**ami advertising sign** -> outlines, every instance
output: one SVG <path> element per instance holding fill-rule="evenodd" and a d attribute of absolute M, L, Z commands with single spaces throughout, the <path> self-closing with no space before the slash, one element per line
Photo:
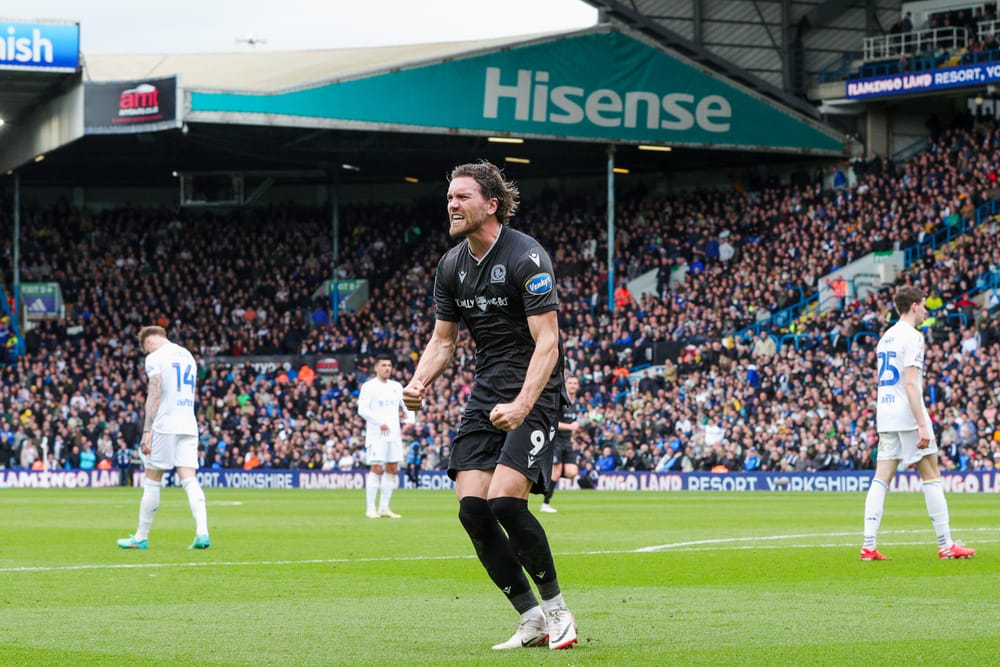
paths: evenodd
<path fill-rule="evenodd" d="M 177 107 L 178 98 L 176 77 L 169 78 L 105 83 L 86 83 L 85 88 L 85 107 L 84 122 L 86 134 L 111 134 L 145 132 L 175 128 L 179 126 Z"/>
<path fill-rule="evenodd" d="M 0 20 L 0 70 L 6 69 L 59 72 L 76 72 L 79 68 L 79 44 L 80 30 L 78 24 L 44 24 L 11 22 Z"/>

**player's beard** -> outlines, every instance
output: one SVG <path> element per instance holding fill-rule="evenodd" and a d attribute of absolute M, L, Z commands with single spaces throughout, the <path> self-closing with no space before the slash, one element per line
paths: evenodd
<path fill-rule="evenodd" d="M 474 218 L 468 214 L 464 214 L 462 227 L 457 229 L 449 217 L 449 234 L 452 239 L 466 238 L 478 231 L 483 227 L 486 217 Z"/>

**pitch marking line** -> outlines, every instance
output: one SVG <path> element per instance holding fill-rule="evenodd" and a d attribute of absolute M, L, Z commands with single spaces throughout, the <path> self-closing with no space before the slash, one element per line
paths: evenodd
<path fill-rule="evenodd" d="M 644 547 L 632 551 L 637 552 L 654 552 L 670 550 L 682 550 L 686 547 L 753 542 L 759 542 L 793 540 L 817 538 L 844 537 L 848 536 L 860 539 L 861 531 L 849 531 L 851 532 L 827 533 L 814 533 L 724 538 L 720 538 L 681 542 Z M 913 529 L 909 530 L 889 530 L 880 532 L 880 536 L 891 534 L 919 534 L 926 533 L 928 529 Z M 960 532 L 997 532 L 1000 528 L 982 528 L 964 529 Z M 759 544 L 751 547 L 730 547 L 730 549 L 741 548 L 762 548 Z M 789 545 L 783 545 L 779 548 L 784 548 Z M 816 546 L 814 545 L 801 545 L 805 546 Z"/>
<path fill-rule="evenodd" d="M 860 536 L 860 531 L 833 533 L 814 533 L 748 537 L 723 538 L 689 541 L 630 549 L 586 551 L 582 552 L 558 552 L 556 556 L 581 556 L 620 555 L 669 551 L 679 552 L 766 549 L 809 548 L 842 548 L 856 545 Z M 54 566 L 25 566 L 0 568 L 0 573 L 29 573 L 112 570 L 182 568 L 215 567 L 219 566 L 232 567 L 248 566 L 253 567 L 270 566 L 343 564 L 389 562 L 435 561 L 474 559 L 474 554 L 461 555 L 394 557 L 348 558 L 248 561 L 201 561 L 197 562 L 89 564 Z M 845 537 L 853 538 L 850 542 L 837 543 L 763 544 L 758 543 L 803 539 Z M 927 529 L 914 530 L 896 530 L 882 531 L 879 535 L 898 534 L 927 534 Z M 963 529 L 960 533 L 981 532 L 999 532 L 1000 528 L 983 528 Z M 977 539 L 976 544 L 1000 542 L 1000 539 Z M 898 542 L 895 544 L 927 544 L 927 539 L 916 542 Z"/>

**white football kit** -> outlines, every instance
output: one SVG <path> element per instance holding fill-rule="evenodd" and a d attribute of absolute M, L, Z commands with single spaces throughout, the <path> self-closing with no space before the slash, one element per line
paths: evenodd
<path fill-rule="evenodd" d="M 368 465 L 402 462 L 403 458 L 400 419 L 400 409 L 406 410 L 407 421 L 412 423 L 413 414 L 405 408 L 402 395 L 403 387 L 399 382 L 392 380 L 381 381 L 377 377 L 368 380 L 362 385 L 358 400 L 358 413 L 366 422 L 366 452 Z M 383 424 L 388 425 L 388 431 L 383 432 L 381 428 Z"/>
<path fill-rule="evenodd" d="M 923 375 L 925 342 L 922 333 L 905 322 L 898 322 L 880 337 L 877 347 L 878 371 L 878 383 L 876 419 L 877 429 L 880 435 L 878 459 L 899 459 L 908 464 L 918 462 L 922 457 L 937 452 L 937 447 L 932 429 L 929 448 L 917 449 L 918 435 L 918 424 L 911 409 L 905 390 L 903 369 L 916 366 L 920 373 L 920 395 L 923 396 L 922 379 Z M 932 424 L 922 398 L 920 407 L 926 424 Z"/>
<path fill-rule="evenodd" d="M 150 467 L 160 470 L 169 470 L 175 467 L 197 468 L 198 427 L 195 412 L 197 365 L 191 353 L 181 346 L 168 342 L 145 358 L 145 372 L 150 379 L 159 375 L 161 391 L 159 406 L 152 426 L 151 449 L 148 463 Z"/>

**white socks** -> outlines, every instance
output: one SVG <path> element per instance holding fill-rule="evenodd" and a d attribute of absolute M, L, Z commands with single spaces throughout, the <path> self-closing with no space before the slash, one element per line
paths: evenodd
<path fill-rule="evenodd" d="M 160 502 L 160 495 L 162 483 L 157 481 L 152 481 L 147 478 L 143 482 L 143 493 L 139 510 L 139 523 L 134 538 L 137 541 L 148 539 L 149 532 Z"/>
<path fill-rule="evenodd" d="M 366 476 L 366 507 L 368 513 L 374 513 L 376 510 L 376 497 L 381 481 L 381 476 L 373 472 L 369 471 Z"/>
<path fill-rule="evenodd" d="M 371 513 L 376 512 L 376 498 L 378 493 L 381 492 L 381 496 L 378 503 L 378 512 L 383 513 L 389 511 L 390 500 L 394 490 L 398 482 L 398 474 L 384 472 L 380 475 L 370 471 L 366 474 L 366 512 Z"/>
<path fill-rule="evenodd" d="M 878 479 L 873 480 L 866 497 L 864 515 L 864 534 L 863 549 L 875 549 L 877 544 L 877 536 L 883 513 L 885 500 L 888 490 L 888 484 Z"/>
<path fill-rule="evenodd" d="M 543 626 L 545 622 L 544 616 L 541 607 L 535 606 L 521 614 L 521 623 L 531 622 L 536 625 Z"/>
<path fill-rule="evenodd" d="M 182 481 L 182 486 L 186 493 L 188 498 L 190 508 L 196 524 L 196 536 L 203 536 L 208 535 L 206 502 L 205 495 L 195 476 Z"/>
<path fill-rule="evenodd" d="M 389 511 L 389 505 L 392 494 L 398 480 L 397 474 L 385 472 L 381 475 L 380 491 L 381 489 L 381 497 L 379 505 L 379 511 L 384 512 Z"/>
<path fill-rule="evenodd" d="M 542 610 L 546 613 L 560 609 L 566 609 L 567 606 L 563 599 L 561 592 L 554 597 L 548 600 L 542 599 L 541 604 Z"/>
<path fill-rule="evenodd" d="M 942 482 L 940 478 L 936 480 L 923 482 L 923 489 L 926 507 L 937 537 L 939 548 L 947 548 L 953 544 L 950 533 L 950 523 L 948 506 L 944 495 Z"/>
<path fill-rule="evenodd" d="M 934 528 L 939 548 L 946 548 L 952 545 L 949 512 L 941 478 L 931 481 L 924 481 L 922 485 L 927 511 Z M 875 478 L 869 489 L 865 504 L 864 540 L 863 547 L 867 549 L 876 549 L 877 535 L 882 518 L 884 503 L 889 485 Z"/>

